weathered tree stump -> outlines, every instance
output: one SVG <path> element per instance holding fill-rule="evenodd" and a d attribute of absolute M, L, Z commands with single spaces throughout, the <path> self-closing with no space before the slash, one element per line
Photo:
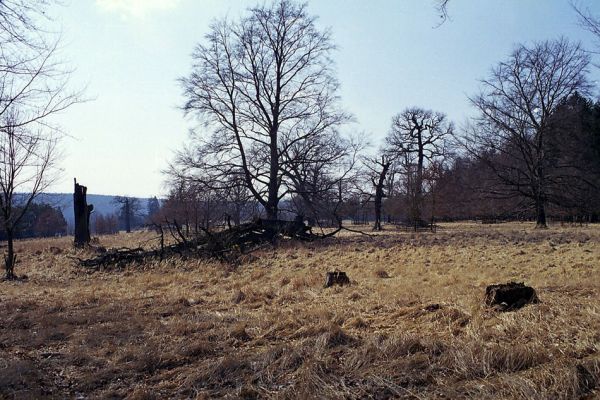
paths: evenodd
<path fill-rule="evenodd" d="M 326 277 L 325 288 L 327 288 L 337 284 L 341 286 L 345 285 L 350 284 L 350 281 L 346 273 L 341 271 L 334 271 L 332 272 L 328 272 L 326 273 Z"/>
<path fill-rule="evenodd" d="M 532 287 L 527 286 L 522 283 L 508 282 L 510 283 L 491 285 L 486 288 L 485 301 L 486 306 L 491 307 L 495 307 L 501 311 L 507 311 L 519 309 L 527 304 L 531 304 L 539 302 L 536 292 Z"/>
<path fill-rule="evenodd" d="M 74 243 L 76 247 L 83 247 L 90 242 L 90 215 L 93 209 L 93 205 L 88 205 L 86 199 L 87 187 L 78 184 L 74 178 L 74 193 L 73 197 L 74 201 Z"/>

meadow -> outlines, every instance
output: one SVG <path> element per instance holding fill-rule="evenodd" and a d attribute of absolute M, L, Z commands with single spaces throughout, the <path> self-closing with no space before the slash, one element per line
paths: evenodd
<path fill-rule="evenodd" d="M 390 228 L 371 237 L 349 232 L 316 243 L 284 241 L 243 257 L 238 266 L 214 261 L 176 258 L 104 271 L 86 271 L 72 258 L 93 256 L 93 250 L 74 250 L 71 237 L 17 242 L 19 262 L 14 272 L 29 277 L 25 282 L 0 282 L 0 398 L 116 398 L 137 399 L 194 398 L 443 399 L 550 399 L 599 398 L 600 392 L 600 226 L 553 226 L 546 230 L 536 230 L 528 222 L 489 225 L 444 223 L 436 233 L 411 233 Z M 512 312 L 497 312 L 482 305 L 486 285 L 510 281 L 523 282 L 536 288 L 540 302 Z M 98 244 L 108 247 L 147 245 L 151 232 L 100 236 Z M 352 280 L 350 286 L 323 288 L 326 271 L 344 270 Z"/>

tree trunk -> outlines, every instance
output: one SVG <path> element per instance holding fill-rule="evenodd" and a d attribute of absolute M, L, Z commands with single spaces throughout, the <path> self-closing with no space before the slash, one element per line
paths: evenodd
<path fill-rule="evenodd" d="M 379 174 L 377 181 L 373 180 L 373 182 L 375 185 L 375 196 L 374 200 L 375 214 L 375 223 L 373 229 L 375 231 L 381 231 L 382 227 L 381 223 L 382 205 L 383 199 L 385 196 L 384 188 L 386 176 L 391 165 L 391 161 L 386 161 L 385 156 L 382 156 L 381 163 L 382 170 Z"/>
<path fill-rule="evenodd" d="M 421 137 L 419 134 L 419 150 L 417 168 L 417 174 L 415 186 L 414 209 L 414 215 L 415 223 L 421 223 L 422 215 L 421 211 L 422 203 L 423 181 L 424 155 L 424 151 L 423 146 L 421 142 Z"/>
<path fill-rule="evenodd" d="M 241 207 L 238 201 L 235 204 L 235 212 L 233 217 L 234 221 L 234 223 L 236 226 L 240 225 L 241 217 Z"/>
<path fill-rule="evenodd" d="M 126 197 L 124 206 L 125 210 L 125 229 L 127 233 L 131 233 L 131 210 L 130 201 L 128 197 L 127 199 Z"/>
<path fill-rule="evenodd" d="M 279 165 L 279 153 L 277 145 L 278 139 L 277 135 L 278 127 L 279 126 L 275 125 L 271 128 L 270 159 L 270 166 L 268 188 L 268 194 L 267 203 L 265 209 L 266 209 L 267 219 L 278 220 L 279 185 L 278 183 Z"/>
<path fill-rule="evenodd" d="M 266 214 L 266 218 L 270 220 L 274 220 L 278 219 L 278 189 L 277 184 L 276 180 L 269 182 L 268 197 L 267 203 L 265 207 Z"/>
<path fill-rule="evenodd" d="M 76 247 L 82 247 L 90 243 L 90 231 L 89 227 L 91 210 L 93 210 L 93 205 L 88 205 L 86 199 L 87 187 L 77 184 L 76 180 L 75 178 L 74 199 L 74 219 L 75 217 L 74 243 Z"/>
<path fill-rule="evenodd" d="M 14 253 L 14 237 L 12 229 L 6 229 L 7 249 L 7 253 L 5 256 L 5 268 L 6 274 L 5 278 L 8 280 L 12 280 L 16 278 L 16 276 L 14 273 L 14 266 L 16 262 L 16 256 Z"/>
<path fill-rule="evenodd" d="M 542 229 L 547 228 L 547 225 L 545 209 L 545 203 L 543 199 L 539 198 L 537 199 L 536 200 L 536 228 L 540 228 Z"/>
<path fill-rule="evenodd" d="M 381 221 L 382 195 L 376 194 L 374 208 L 375 206 L 375 221 L 373 229 L 375 231 L 380 231 L 382 230 Z"/>

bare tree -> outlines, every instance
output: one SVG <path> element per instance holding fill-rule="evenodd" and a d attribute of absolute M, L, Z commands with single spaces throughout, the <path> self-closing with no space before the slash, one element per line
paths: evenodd
<path fill-rule="evenodd" d="M 307 217 L 312 224 L 320 225 L 320 220 L 327 220 L 334 226 L 341 226 L 339 208 L 350 193 L 357 176 L 356 166 L 359 153 L 364 149 L 365 143 L 360 137 L 344 138 L 337 134 L 318 137 L 309 145 L 303 145 L 293 146 L 288 149 L 285 159 L 284 176 L 289 179 L 288 189 L 294 196 L 295 211 Z"/>
<path fill-rule="evenodd" d="M 250 219 L 258 215 L 257 204 L 242 178 L 243 174 L 235 172 L 228 176 L 223 176 L 217 181 L 213 180 L 213 176 L 206 173 L 207 168 L 203 158 L 197 158 L 192 151 L 179 151 L 175 159 L 163 173 L 168 177 L 167 186 L 171 189 L 165 206 L 167 210 L 160 217 L 176 221 L 185 226 L 187 233 L 192 227 L 195 234 L 204 229 L 209 229 L 211 225 L 222 220 L 229 226 L 232 222 L 236 225 L 240 224 L 243 219 Z"/>
<path fill-rule="evenodd" d="M 362 161 L 364 166 L 366 169 L 369 176 L 369 180 L 374 192 L 368 196 L 368 200 L 373 199 L 375 218 L 373 229 L 375 231 L 382 231 L 381 217 L 382 213 L 383 199 L 387 197 L 386 188 L 387 187 L 391 186 L 387 184 L 389 180 L 390 173 L 395 161 L 395 156 L 385 153 L 380 156 L 364 157 Z"/>
<path fill-rule="evenodd" d="M 51 117 L 81 100 L 79 93 L 70 92 L 67 88 L 69 73 L 60 62 L 56 61 L 57 38 L 41 29 L 41 19 L 47 19 L 46 9 L 51 0 L 2 0 L 0 4 L 0 152 L 1 161 L 0 178 L 2 220 L 8 235 L 8 250 L 5 258 L 6 278 L 11 279 L 16 277 L 14 273 L 15 257 L 13 243 L 14 229 L 35 198 L 52 183 L 58 156 L 57 143 L 62 136 L 59 127 L 52 124 Z"/>
<path fill-rule="evenodd" d="M 291 191 L 285 167 L 295 160 L 286 159 L 293 147 L 309 146 L 321 137 L 334 134 L 335 128 L 350 118 L 338 108 L 337 83 L 332 70 L 331 52 L 334 48 L 329 31 L 319 31 L 315 24 L 315 17 L 308 15 L 305 4 L 298 4 L 289 0 L 278 0 L 273 3 L 253 8 L 238 22 L 223 20 L 214 23 L 203 44 L 198 45 L 193 55 L 193 72 L 181 81 L 187 101 L 183 108 L 186 114 L 198 117 L 212 132 L 211 137 L 195 134 L 192 151 L 198 165 L 202 165 L 202 173 L 210 177 L 213 187 L 225 188 L 233 175 L 238 175 L 255 200 L 265 209 L 268 218 L 277 219 L 279 201 Z"/>
<path fill-rule="evenodd" d="M 407 109 L 393 117 L 391 130 L 386 139 L 389 152 L 403 158 L 407 181 L 411 183 L 409 191 L 414 192 L 411 216 L 412 222 L 419 223 L 422 219 L 423 191 L 424 175 L 425 168 L 437 158 L 443 156 L 447 151 L 447 146 L 450 138 L 454 132 L 454 125 L 447 121 L 445 114 L 415 107 Z"/>
<path fill-rule="evenodd" d="M 118 196 L 113 199 L 113 203 L 119 206 L 120 210 L 120 215 L 123 221 L 124 227 L 127 233 L 131 233 L 132 223 L 134 218 L 140 214 L 141 209 L 141 205 L 139 199 L 137 198 L 125 196 Z"/>
<path fill-rule="evenodd" d="M 0 5 L 0 74 L 13 74 L 30 70 L 32 63 L 48 50 L 47 33 L 40 27 L 50 19 L 47 12 L 48 6 L 55 2 L 52 0 L 1 0 Z"/>
<path fill-rule="evenodd" d="M 15 279 L 14 268 L 16 261 L 14 246 L 15 230 L 35 198 L 47 188 L 54 180 L 55 163 L 58 155 L 56 146 L 58 137 L 43 130 L 32 131 L 19 124 L 19 116 L 15 109 L 2 115 L 2 126 L 0 130 L 0 211 L 2 215 L 2 222 L 7 242 L 7 252 L 5 256 L 5 263 L 6 279 Z"/>
<path fill-rule="evenodd" d="M 522 196 L 531 200 L 535 207 L 537 227 L 546 227 L 546 204 L 550 199 L 550 188 L 564 180 L 563 170 L 548 147 L 548 137 L 553 128 L 552 115 L 561 102 L 576 92 L 587 93 L 589 86 L 586 77 L 590 56 L 578 45 L 562 39 L 537 43 L 530 47 L 519 45 L 509 58 L 494 68 L 489 78 L 481 81 L 482 89 L 480 95 L 469 98 L 480 114 L 463 140 L 464 147 L 474 156 L 484 161 L 494 172 L 499 181 L 494 190 L 507 195 Z"/>

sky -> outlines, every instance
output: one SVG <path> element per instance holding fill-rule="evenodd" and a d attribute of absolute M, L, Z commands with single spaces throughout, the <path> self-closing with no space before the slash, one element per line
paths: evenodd
<path fill-rule="evenodd" d="M 86 103 L 74 105 L 56 118 L 68 136 L 63 142 L 62 177 L 49 191 L 72 193 L 73 178 L 88 186 L 88 193 L 145 197 L 166 195 L 164 170 L 175 151 L 183 146 L 195 121 L 185 117 L 180 109 L 184 101 L 178 79 L 191 73 L 191 54 L 195 45 L 203 40 L 212 20 L 224 18 L 238 19 L 246 10 L 264 0 L 68 0 L 52 9 L 53 23 L 58 25 L 62 37 L 60 57 L 73 71 L 70 84 L 73 89 L 85 88 Z M 478 92 L 479 79 L 485 78 L 493 66 L 506 59 L 517 44 L 564 37 L 581 42 L 588 49 L 595 48 L 594 38 L 577 24 L 577 18 L 568 0 L 451 0 L 449 6 L 450 20 L 436 28 L 440 20 L 431 0 L 308 0 L 308 11 L 319 18 L 317 23 L 320 28 L 331 28 L 337 48 L 333 55 L 340 86 L 341 105 L 355 116 L 355 122 L 344 129 L 349 133 L 365 132 L 375 149 L 387 133 L 393 115 L 412 105 L 443 112 L 460 126 L 473 112 L 467 97 Z M 600 1 L 580 0 L 578 4 L 600 15 Z M 592 80 L 598 75 L 598 69 L 593 69 Z"/>

